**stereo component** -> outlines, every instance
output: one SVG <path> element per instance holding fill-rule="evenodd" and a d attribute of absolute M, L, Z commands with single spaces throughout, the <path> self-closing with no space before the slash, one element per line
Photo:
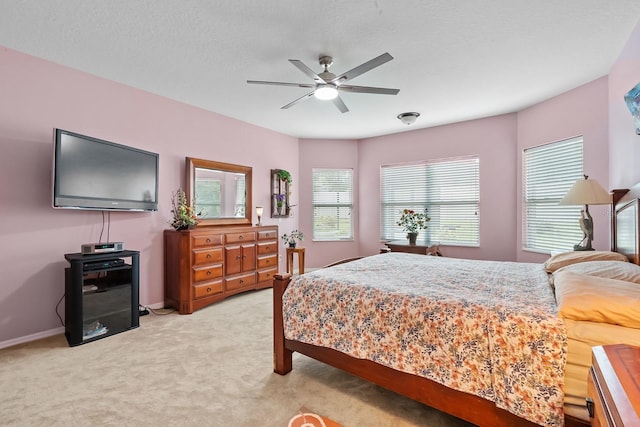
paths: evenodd
<path fill-rule="evenodd" d="M 115 252 L 119 252 L 124 250 L 124 242 L 108 242 L 106 243 L 87 243 L 81 245 L 81 254 L 85 255 Z"/>

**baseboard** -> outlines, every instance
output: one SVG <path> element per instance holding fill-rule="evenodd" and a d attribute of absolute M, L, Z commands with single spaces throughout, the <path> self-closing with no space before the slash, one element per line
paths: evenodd
<path fill-rule="evenodd" d="M 63 326 L 45 331 L 44 331 L 33 334 L 24 336 L 0 342 L 0 349 L 11 347 L 17 345 L 22 344 L 56 335 L 60 334 L 64 334 L 65 329 Z M 155 304 L 145 305 L 145 307 L 153 309 L 160 309 L 164 308 L 164 303 L 157 303 Z"/>
<path fill-rule="evenodd" d="M 0 349 L 2 349 L 29 342 L 41 339 L 60 334 L 64 334 L 65 328 L 61 326 L 61 327 L 56 328 L 45 331 L 8 340 L 0 342 Z"/>

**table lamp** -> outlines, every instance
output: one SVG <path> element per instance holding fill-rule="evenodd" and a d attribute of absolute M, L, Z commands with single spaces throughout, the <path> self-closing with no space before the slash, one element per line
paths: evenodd
<path fill-rule="evenodd" d="M 593 238 L 593 221 L 588 208 L 589 205 L 597 205 L 610 204 L 612 199 L 610 194 L 595 180 L 589 179 L 587 175 L 584 175 L 584 179 L 577 180 L 561 201 L 558 203 L 561 205 L 583 205 L 586 207 L 581 211 L 580 226 L 583 232 L 584 236 L 581 242 L 573 247 L 575 251 L 584 250 L 593 250 L 591 245 Z"/>
<path fill-rule="evenodd" d="M 257 225 L 259 226 L 263 225 L 261 223 L 261 218 L 263 214 L 263 207 L 261 206 L 256 206 L 256 213 L 258 218 L 258 222 Z"/>

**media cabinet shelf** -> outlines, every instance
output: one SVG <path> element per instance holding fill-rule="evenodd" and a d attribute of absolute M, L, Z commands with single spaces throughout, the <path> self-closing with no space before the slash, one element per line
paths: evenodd
<path fill-rule="evenodd" d="M 118 252 L 88 255 L 83 255 L 79 253 L 65 254 L 65 258 L 71 265 L 65 269 L 65 335 L 70 346 L 83 344 L 134 328 L 139 326 L 139 251 L 126 250 Z M 123 264 L 114 265 L 115 261 Z"/>

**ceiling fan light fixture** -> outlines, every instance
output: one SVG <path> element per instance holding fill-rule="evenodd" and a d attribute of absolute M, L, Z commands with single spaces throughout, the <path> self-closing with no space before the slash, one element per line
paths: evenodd
<path fill-rule="evenodd" d="M 406 125 L 410 125 L 413 124 L 420 115 L 419 113 L 415 112 L 406 112 L 398 115 L 397 117 L 402 123 Z"/>
<path fill-rule="evenodd" d="M 338 96 L 338 92 L 336 88 L 332 86 L 328 85 L 318 85 L 314 92 L 314 96 L 318 99 L 323 100 L 330 100 L 334 99 Z"/>

